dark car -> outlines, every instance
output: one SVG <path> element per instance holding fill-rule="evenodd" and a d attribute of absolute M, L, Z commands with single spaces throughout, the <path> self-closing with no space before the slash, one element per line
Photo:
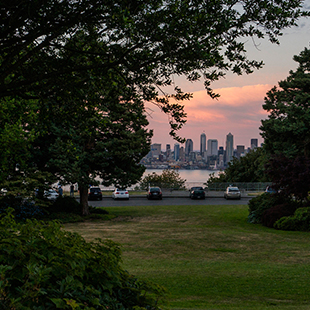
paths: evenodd
<path fill-rule="evenodd" d="M 162 197 L 162 192 L 160 188 L 158 187 L 150 187 L 148 191 L 147 198 L 147 199 L 151 200 L 149 199 L 160 199 L 161 201 Z"/>
<path fill-rule="evenodd" d="M 205 192 L 203 188 L 204 187 L 192 187 L 190 190 L 190 198 L 193 199 L 205 199 Z"/>
<path fill-rule="evenodd" d="M 88 200 L 102 200 L 102 192 L 100 188 L 98 187 L 93 187 L 89 189 L 88 198 Z"/>

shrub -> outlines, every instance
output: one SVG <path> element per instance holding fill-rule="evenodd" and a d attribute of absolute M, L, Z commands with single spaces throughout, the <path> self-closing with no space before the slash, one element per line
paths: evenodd
<path fill-rule="evenodd" d="M 264 212 L 269 209 L 277 205 L 283 204 L 283 203 L 287 202 L 287 199 L 286 199 L 282 196 L 278 194 L 274 194 L 264 193 L 263 194 L 253 198 L 249 201 L 249 211 L 248 222 L 256 224 L 261 223 L 262 223 L 262 217 Z"/>
<path fill-rule="evenodd" d="M 296 203 L 292 202 L 288 203 L 274 206 L 264 211 L 262 216 L 262 220 L 261 220 L 263 225 L 271 228 L 273 227 L 276 221 L 283 217 L 293 215 L 296 209 Z"/>
<path fill-rule="evenodd" d="M 301 207 L 303 208 L 298 208 L 295 212 L 295 214 L 291 216 L 283 217 L 276 221 L 274 225 L 275 228 L 281 230 L 302 231 L 309 231 L 310 229 L 310 207 Z"/>
<path fill-rule="evenodd" d="M 47 209 L 49 213 L 61 212 L 64 213 L 72 213 L 81 214 L 82 212 L 82 208 L 80 204 L 74 197 L 66 196 L 59 196 L 52 205 L 50 205 Z"/>
<path fill-rule="evenodd" d="M 5 213 L 7 212 L 8 208 L 12 208 L 14 211 L 13 213 L 17 220 L 18 219 L 23 220 L 28 219 L 34 217 L 38 217 L 43 215 L 43 209 L 39 206 L 22 198 L 23 197 L 17 197 L 10 195 L 6 196 L 5 196 L 0 199 L 0 214 Z"/>
<path fill-rule="evenodd" d="M 120 267 L 121 253 L 119 246 L 111 241 L 103 241 L 99 239 L 94 242 L 86 242 L 80 235 L 63 230 L 59 224 L 52 222 L 48 224 L 35 220 L 28 220 L 24 223 L 16 223 L 10 209 L 10 213 L 0 219 L 0 237 L 3 242 L 0 243 L 0 282 L 1 286 L 0 293 L 0 309 L 46 310 L 51 309 L 140 309 L 139 307 L 147 309 L 159 309 L 157 302 L 162 292 L 161 288 L 142 281 L 131 275 Z"/>

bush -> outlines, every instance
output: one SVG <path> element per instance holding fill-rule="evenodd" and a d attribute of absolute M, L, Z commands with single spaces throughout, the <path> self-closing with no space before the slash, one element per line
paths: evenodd
<path fill-rule="evenodd" d="M 9 208 L 11 208 L 14 210 L 13 213 L 16 219 L 24 220 L 27 219 L 35 217 L 39 217 L 43 215 L 44 214 L 43 209 L 39 206 L 38 206 L 33 203 L 26 200 L 21 197 L 17 197 L 10 195 L 9 195 L 2 197 L 0 200 L 0 214 L 5 213 L 6 213 Z"/>
<path fill-rule="evenodd" d="M 279 205 L 283 204 L 287 202 L 287 199 L 282 196 L 278 194 L 274 194 L 264 193 L 263 194 L 253 198 L 249 201 L 249 211 L 248 222 L 255 224 L 263 223 L 262 222 L 263 213 L 267 210 L 277 205 Z"/>
<path fill-rule="evenodd" d="M 276 221 L 274 225 L 274 228 L 281 230 L 300 231 L 309 231 L 310 229 L 310 207 L 301 207 L 303 208 L 298 208 L 295 212 L 295 214 L 291 216 L 283 217 Z"/>
<path fill-rule="evenodd" d="M 262 223 L 264 226 L 272 228 L 277 220 L 281 219 L 280 218 L 288 216 L 293 215 L 296 209 L 296 203 L 292 202 L 291 203 L 287 203 L 279 205 L 277 205 L 268 209 L 263 212 L 262 219 Z"/>
<path fill-rule="evenodd" d="M 80 204 L 74 197 L 66 196 L 59 196 L 52 205 L 49 206 L 47 210 L 48 210 L 49 213 L 55 213 L 59 212 L 66 213 L 71 213 L 82 214 L 82 208 Z"/>
<path fill-rule="evenodd" d="M 0 242 L 0 255 L 1 259 L 0 272 L 0 309 L 46 310 L 53 309 L 139 309 L 143 307 L 147 309 L 159 309 L 157 302 L 162 292 L 161 288 L 139 280 L 134 276 L 125 271 L 120 267 L 121 253 L 119 246 L 111 241 L 103 241 L 99 239 L 94 242 L 86 242 L 80 235 L 63 230 L 59 224 L 52 222 L 48 224 L 35 220 L 27 220 L 24 224 L 15 222 L 11 209 L 9 214 L 0 219 L 0 238 L 6 242 Z"/>

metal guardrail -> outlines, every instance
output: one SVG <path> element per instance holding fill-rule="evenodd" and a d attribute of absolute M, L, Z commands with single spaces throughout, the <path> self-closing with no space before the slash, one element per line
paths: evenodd
<path fill-rule="evenodd" d="M 221 191 L 225 190 L 228 186 L 237 186 L 240 190 L 245 191 L 263 191 L 267 188 L 266 187 L 271 185 L 271 182 L 236 182 L 232 183 L 213 183 L 208 185 L 208 190 L 215 191 Z"/>

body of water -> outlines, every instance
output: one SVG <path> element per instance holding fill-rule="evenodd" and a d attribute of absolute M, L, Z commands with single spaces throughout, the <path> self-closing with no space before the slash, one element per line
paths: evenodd
<path fill-rule="evenodd" d="M 210 176 L 210 174 L 214 173 L 216 177 L 219 173 L 218 169 L 217 171 L 209 170 L 183 170 L 179 169 L 181 170 L 176 170 L 179 174 L 181 178 L 186 180 L 185 185 L 188 188 L 195 186 L 201 186 L 205 187 L 204 183 L 206 183 Z M 143 179 L 146 175 L 154 173 L 161 175 L 164 170 L 162 169 L 146 169 L 142 177 Z M 112 190 L 115 188 L 114 186 L 104 187 L 100 184 L 100 188 L 107 190 Z M 63 187 L 65 191 L 69 191 L 70 189 L 70 185 L 66 185 Z M 132 189 L 136 186 L 134 185 L 127 189 Z M 76 183 L 75 190 L 77 190 L 77 185 Z"/>

